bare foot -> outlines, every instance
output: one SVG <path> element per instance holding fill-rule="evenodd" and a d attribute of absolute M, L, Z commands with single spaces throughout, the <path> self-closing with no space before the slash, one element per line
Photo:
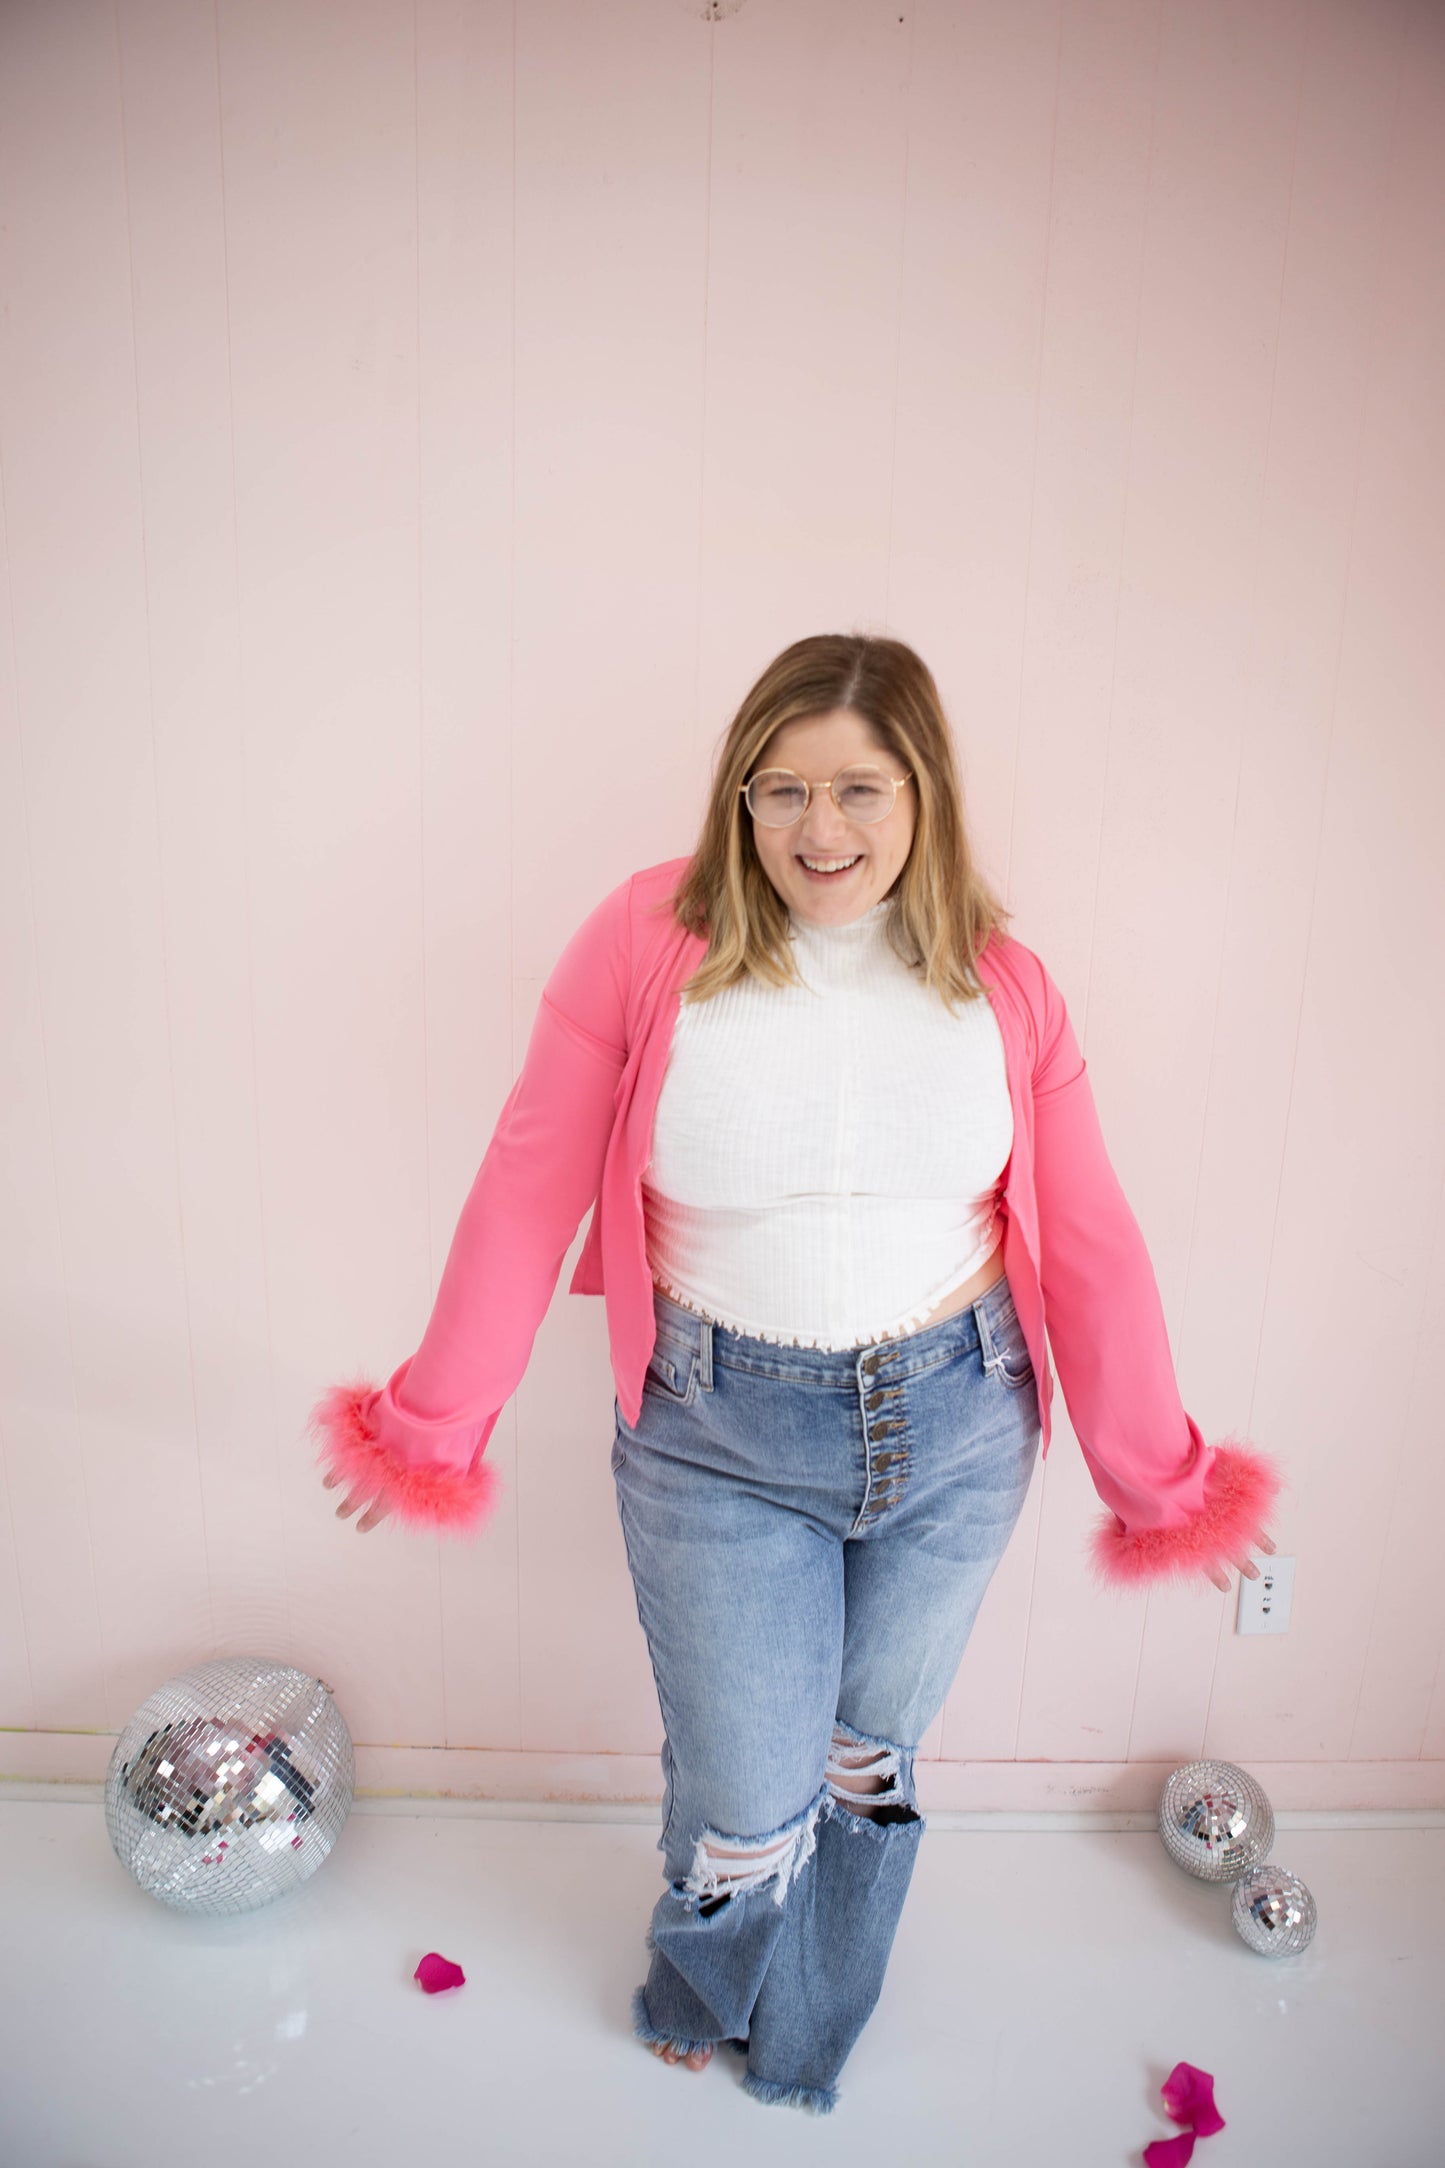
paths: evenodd
<path fill-rule="evenodd" d="M 653 2052 L 665 2061 L 674 2064 L 685 2060 L 687 2067 L 695 2071 L 701 2071 L 709 2062 L 713 2051 L 711 2045 L 705 2044 L 693 2050 L 684 2059 L 676 2043 L 660 2043 L 651 2043 Z"/>

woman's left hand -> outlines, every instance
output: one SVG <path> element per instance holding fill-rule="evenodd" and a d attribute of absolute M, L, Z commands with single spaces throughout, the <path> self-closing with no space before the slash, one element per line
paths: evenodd
<path fill-rule="evenodd" d="M 1228 1593 L 1231 1584 L 1228 1569 L 1216 1565 L 1207 1569 L 1210 1578 L 1218 1588 Z M 1255 1579 L 1259 1578 L 1259 1569 L 1249 1557 L 1236 1561 L 1240 1573 L 1243 1578 Z M 1273 1541 L 1266 1537 L 1261 1537 L 1252 1548 L 1267 1553 L 1273 1553 L 1276 1547 Z"/>

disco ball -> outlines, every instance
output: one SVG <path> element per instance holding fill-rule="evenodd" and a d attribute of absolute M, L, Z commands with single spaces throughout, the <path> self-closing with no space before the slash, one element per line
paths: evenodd
<path fill-rule="evenodd" d="M 208 1661 L 167 1681 L 136 1710 L 118 1739 L 109 1764 L 104 1797 L 107 1831 L 117 1856 L 142 1889 L 170 1907 L 206 1915 L 240 1913 L 265 1905 L 304 1883 L 324 1861 L 348 1817 L 354 1790 L 354 1754 L 349 1731 L 324 1681 L 294 1667 L 259 1658 L 233 1657 Z"/>
<path fill-rule="evenodd" d="M 1178 1865 L 1202 1880 L 1215 1883 L 1230 1882 L 1265 1859 L 1274 1838 L 1273 1808 L 1261 1787 L 1245 1770 L 1223 1761 L 1203 1760 L 1180 1766 L 1166 1779 L 1159 1798 L 1158 1825 L 1166 1849 Z"/>
<path fill-rule="evenodd" d="M 1234 1887 L 1231 1900 L 1233 1925 L 1250 1948 L 1266 1956 L 1291 1955 L 1305 1948 L 1313 1937 L 1317 1923 L 1316 1905 L 1308 1887 L 1291 1871 L 1275 1863 L 1264 1863 L 1249 1870 Z"/>

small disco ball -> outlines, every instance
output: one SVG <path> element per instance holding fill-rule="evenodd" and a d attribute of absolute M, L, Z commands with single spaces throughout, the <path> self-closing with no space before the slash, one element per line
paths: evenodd
<path fill-rule="evenodd" d="M 1166 1779 L 1159 1798 L 1158 1827 L 1166 1849 L 1177 1864 L 1201 1880 L 1217 1883 L 1230 1882 L 1265 1859 L 1274 1838 L 1273 1810 L 1262 1788 L 1245 1770 L 1223 1761 L 1203 1760 L 1180 1766 Z"/>
<path fill-rule="evenodd" d="M 324 1682 L 302 1670 L 261 1658 L 233 1657 L 206 1662 L 169 1680 L 138 1708 L 118 1738 L 108 1769 L 104 1798 L 108 1835 L 118 1858 L 145 1892 L 173 1908 L 210 1915 L 245 1912 L 269 1903 L 305 1882 L 326 1858 L 350 1812 L 354 1787 L 354 1754 L 349 1730 Z"/>
<path fill-rule="evenodd" d="M 1234 1887 L 1231 1900 L 1233 1924 L 1244 1941 L 1255 1951 L 1269 1957 L 1292 1955 L 1305 1948 L 1316 1933 L 1317 1917 L 1315 1902 L 1307 1886 L 1289 1870 L 1276 1863 L 1263 1863 L 1248 1870 Z"/>

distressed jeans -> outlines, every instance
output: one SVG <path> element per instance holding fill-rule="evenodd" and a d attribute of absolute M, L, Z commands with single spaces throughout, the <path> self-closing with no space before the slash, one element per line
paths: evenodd
<path fill-rule="evenodd" d="M 654 1290 L 657 1337 L 635 1429 L 617 1412 L 612 1467 L 624 1540 L 662 1717 L 664 1888 L 645 1937 L 651 1965 L 633 2000 L 633 2030 L 641 2041 L 745 2046 L 744 2088 L 756 2098 L 826 2112 L 836 2106 L 838 2075 L 877 2001 L 924 1826 L 913 1787 L 913 1753 L 950 1689 L 986 1588 L 1020 1515 L 1033 1470 L 1041 1427 L 1032 1366 L 1005 1276 L 965 1309 L 919 1331 L 842 1351 L 780 1345 L 726 1329 Z"/>

